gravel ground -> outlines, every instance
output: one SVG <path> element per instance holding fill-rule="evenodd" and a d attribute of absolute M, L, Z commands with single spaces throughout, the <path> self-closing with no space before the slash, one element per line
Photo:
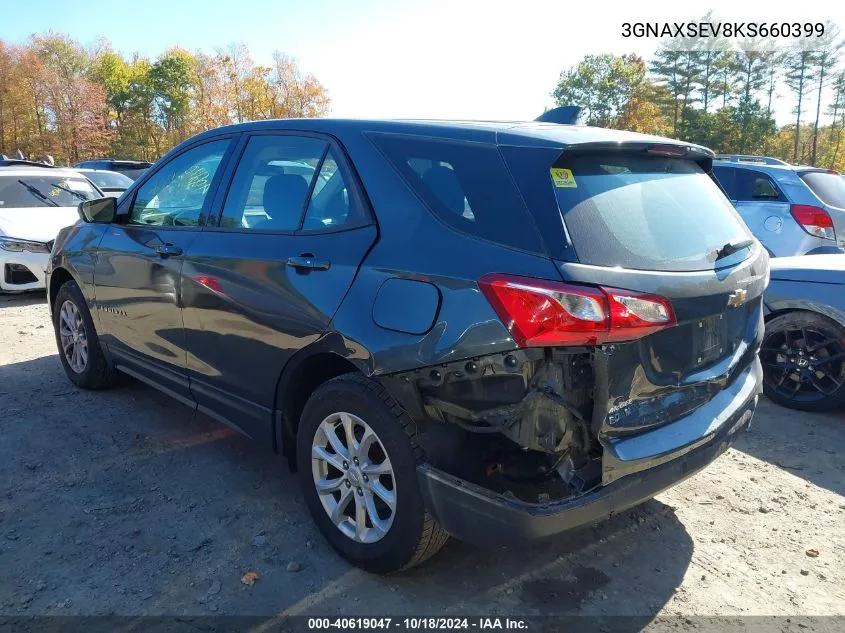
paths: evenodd
<path fill-rule="evenodd" d="M 77 389 L 63 376 L 42 294 L 0 298 L 0 615 L 74 614 L 169 615 L 254 614 L 572 614 L 664 616 L 845 615 L 845 413 L 809 416 L 762 402 L 752 428 L 736 446 L 701 473 L 642 506 L 598 526 L 526 546 L 484 552 L 453 541 L 429 564 L 396 577 L 380 578 L 351 568 L 330 550 L 311 523 L 294 478 L 280 459 L 223 427 L 137 382 L 96 394 Z M 243 585 L 241 576 L 251 570 L 260 576 L 253 586 Z"/>

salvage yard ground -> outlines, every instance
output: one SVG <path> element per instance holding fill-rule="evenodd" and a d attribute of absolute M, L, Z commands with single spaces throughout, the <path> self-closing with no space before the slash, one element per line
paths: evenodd
<path fill-rule="evenodd" d="M 732 449 L 703 472 L 644 505 L 598 526 L 530 545 L 487 552 L 452 541 L 436 559 L 408 573 L 383 579 L 351 568 L 330 550 L 310 521 L 295 479 L 279 458 L 137 381 L 99 394 L 80 391 L 65 378 L 58 361 L 48 311 L 41 294 L 0 298 L 0 614 L 376 614 L 449 614 L 746 615 L 845 615 L 845 411 L 826 415 L 800 414 L 762 402 L 750 432 Z M 251 570 L 260 576 L 252 587 L 241 583 L 241 576 Z"/>

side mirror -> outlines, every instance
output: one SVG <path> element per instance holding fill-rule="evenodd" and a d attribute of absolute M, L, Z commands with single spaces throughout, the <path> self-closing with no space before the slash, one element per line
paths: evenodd
<path fill-rule="evenodd" d="M 78 205 L 78 212 L 81 219 L 86 222 L 91 223 L 110 223 L 114 220 L 116 213 L 116 199 L 111 197 L 102 198 L 84 201 Z"/>

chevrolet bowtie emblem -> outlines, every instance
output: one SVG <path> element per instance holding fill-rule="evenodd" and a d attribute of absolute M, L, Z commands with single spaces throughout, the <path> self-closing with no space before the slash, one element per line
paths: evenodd
<path fill-rule="evenodd" d="M 744 289 L 737 289 L 728 296 L 728 306 L 734 307 L 738 307 L 745 303 L 747 296 L 747 291 Z"/>

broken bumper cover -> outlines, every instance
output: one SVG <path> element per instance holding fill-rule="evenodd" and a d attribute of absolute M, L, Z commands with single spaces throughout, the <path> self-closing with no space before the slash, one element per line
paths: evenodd
<path fill-rule="evenodd" d="M 728 387 L 715 396 L 712 401 L 687 417 L 662 427 L 616 443 L 611 451 L 613 460 L 624 471 L 625 455 L 631 455 L 628 473 L 577 498 L 545 504 L 525 502 L 493 492 L 482 487 L 456 478 L 427 464 L 418 467 L 421 491 L 429 510 L 448 533 L 462 541 L 492 547 L 548 536 L 600 521 L 649 499 L 708 465 L 732 444 L 737 433 L 749 426 L 761 388 L 762 371 L 757 359 Z M 652 454 L 647 457 L 642 454 L 643 447 L 652 444 Z M 690 430 L 699 434 L 690 439 Z M 634 439 L 636 444 L 623 446 Z"/>

